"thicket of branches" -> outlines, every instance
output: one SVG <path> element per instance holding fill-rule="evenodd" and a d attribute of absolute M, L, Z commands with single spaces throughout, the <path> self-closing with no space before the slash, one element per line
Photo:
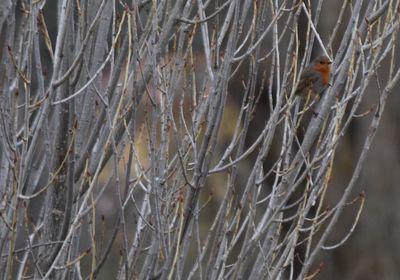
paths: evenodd
<path fill-rule="evenodd" d="M 352 194 L 384 109 L 388 95 L 400 76 L 399 62 L 394 58 L 399 26 L 399 1 L 344 1 L 327 41 L 320 39 L 318 24 L 325 1 L 270 1 L 235 0 L 159 1 L 81 1 L 61 0 L 55 5 L 49 1 L 2 0 L 0 4 L 0 99 L 0 279 L 91 279 L 102 276 L 114 279 L 312 279 L 319 271 L 318 252 L 341 246 L 353 231 L 363 206 L 365 196 Z M 371 123 L 363 147 L 339 199 L 328 207 L 324 198 L 330 183 L 338 145 L 355 117 L 365 117 Z M 333 61 L 331 85 L 319 99 L 312 100 L 310 107 L 294 95 L 294 88 L 304 67 L 313 57 L 313 48 L 329 54 Z M 355 203 L 354 223 L 342 240 L 328 239 L 348 203 Z M 360 113 L 359 106 L 371 81 L 378 82 L 377 98 L 370 111 Z M 116 213 L 116 220 L 106 220 L 102 204 L 113 203 L 107 210 Z M 50 16 L 56 17 L 55 34 L 50 31 Z M 234 128 L 232 134 L 221 133 L 228 124 Z M 235 113 L 228 112 L 235 101 L 238 105 Z M 380 70 L 388 74 L 382 79 L 376 79 Z"/>

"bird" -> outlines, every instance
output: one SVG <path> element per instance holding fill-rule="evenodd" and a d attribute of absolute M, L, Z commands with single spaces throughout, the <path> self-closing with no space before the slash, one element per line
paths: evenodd
<path fill-rule="evenodd" d="M 332 61 L 326 55 L 321 55 L 314 59 L 303 71 L 299 81 L 296 87 L 295 95 L 300 97 L 304 99 L 309 99 L 321 94 L 324 90 L 330 86 L 329 80 L 330 82 L 331 67 Z"/>

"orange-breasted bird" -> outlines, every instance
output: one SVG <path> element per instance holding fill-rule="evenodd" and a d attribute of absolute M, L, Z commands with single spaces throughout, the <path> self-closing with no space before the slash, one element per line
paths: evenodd
<path fill-rule="evenodd" d="M 317 95 L 321 94 L 330 84 L 329 83 L 331 71 L 331 66 L 332 62 L 327 56 L 323 55 L 314 59 L 303 71 L 299 81 L 296 88 L 295 94 L 303 98 L 312 98 Z"/>

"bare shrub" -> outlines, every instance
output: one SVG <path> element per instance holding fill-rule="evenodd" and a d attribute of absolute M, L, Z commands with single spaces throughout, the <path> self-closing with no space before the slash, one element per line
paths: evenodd
<path fill-rule="evenodd" d="M 2 279 L 82 279 L 86 278 L 123 279 L 312 279 L 319 271 L 318 252 L 335 248 L 343 244 L 354 230 L 364 204 L 364 196 L 352 194 L 382 115 L 388 95 L 400 76 L 400 69 L 394 53 L 399 27 L 399 1 L 343 1 L 333 27 L 321 32 L 318 27 L 323 1 L 310 1 L 313 6 L 297 1 L 182 1 L 57 1 L 4 1 L 0 2 L 0 90 L 0 197 L 0 275 Z M 338 145 L 356 117 L 364 117 L 371 123 L 363 147 L 337 201 L 326 203 L 326 193 L 329 188 Z M 294 96 L 294 90 L 303 69 L 318 52 L 328 54 L 334 63 L 330 86 L 320 97 L 306 102 Z M 342 240 L 329 240 L 343 210 L 350 202 L 353 206 L 354 223 Z M 379 80 L 376 101 L 368 112 L 359 112 L 368 86 L 381 70 L 389 75 Z M 50 29 L 52 16 L 56 21 L 54 33 Z"/>

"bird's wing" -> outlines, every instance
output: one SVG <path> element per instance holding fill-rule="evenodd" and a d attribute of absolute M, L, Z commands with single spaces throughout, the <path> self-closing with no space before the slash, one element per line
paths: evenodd
<path fill-rule="evenodd" d="M 302 74 L 296 88 L 296 93 L 300 93 L 304 91 L 306 89 L 310 89 L 316 81 L 317 79 L 314 72 L 309 69 L 305 69 Z"/>

